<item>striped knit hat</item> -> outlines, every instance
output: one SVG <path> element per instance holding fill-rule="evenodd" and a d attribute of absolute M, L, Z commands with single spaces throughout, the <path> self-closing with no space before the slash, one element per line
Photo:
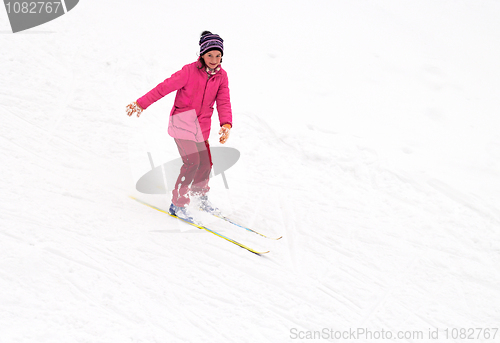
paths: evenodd
<path fill-rule="evenodd" d="M 221 55 L 223 55 L 223 40 L 219 35 L 215 34 L 213 34 L 209 31 L 204 31 L 201 36 L 199 43 L 200 47 L 200 56 L 201 56 L 208 52 L 213 50 L 217 50 L 221 52 Z"/>

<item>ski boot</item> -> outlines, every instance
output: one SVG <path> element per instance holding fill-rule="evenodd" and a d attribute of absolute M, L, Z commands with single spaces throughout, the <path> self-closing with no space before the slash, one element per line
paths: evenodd
<path fill-rule="evenodd" d="M 200 210 L 204 211 L 213 215 L 221 215 L 221 211 L 210 202 L 207 195 L 202 195 L 198 197 L 198 205 Z"/>
<path fill-rule="evenodd" d="M 182 207 L 176 206 L 172 203 L 169 209 L 169 213 L 172 215 L 176 216 L 179 218 L 192 223 L 195 223 L 192 215 L 186 207 Z"/>

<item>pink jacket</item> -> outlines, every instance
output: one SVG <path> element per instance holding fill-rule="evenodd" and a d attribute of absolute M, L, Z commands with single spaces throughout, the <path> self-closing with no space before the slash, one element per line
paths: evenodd
<path fill-rule="evenodd" d="M 227 74 L 222 68 L 214 75 L 209 78 L 207 73 L 204 69 L 200 69 L 201 63 L 197 60 L 196 62 L 186 65 L 179 71 L 175 73 L 136 101 L 144 109 L 168 94 L 176 90 L 177 92 L 174 104 L 170 114 L 169 130 L 169 134 L 175 138 L 188 139 L 198 141 L 203 141 L 208 139 L 210 133 L 211 123 L 211 118 L 214 108 L 214 103 L 217 102 L 217 110 L 221 126 L 227 123 L 232 124 L 232 114 L 228 84 L 228 79 Z"/>

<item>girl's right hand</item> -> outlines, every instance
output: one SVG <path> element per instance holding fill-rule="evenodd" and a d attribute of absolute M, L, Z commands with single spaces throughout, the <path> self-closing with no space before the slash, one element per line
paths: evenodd
<path fill-rule="evenodd" d="M 128 116 L 132 116 L 135 112 L 137 115 L 138 118 L 144 110 L 136 103 L 138 102 L 134 102 L 126 106 L 126 111 Z"/>

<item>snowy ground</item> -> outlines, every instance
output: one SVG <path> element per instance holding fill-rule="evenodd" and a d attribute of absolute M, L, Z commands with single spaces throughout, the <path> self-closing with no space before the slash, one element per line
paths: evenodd
<path fill-rule="evenodd" d="M 68 15 L 28 31 L 12 35 L 5 11 L 0 10 L 0 124 L 2 173 L 0 184 L 0 342 L 302 342 L 321 331 L 320 341 L 466 342 L 456 330 L 473 328 L 474 341 L 490 342 L 500 322 L 500 135 L 500 23 L 499 1 L 338 1 L 174 2 L 147 0 L 111 2 L 81 1 Z M 225 173 L 230 188 L 226 190 L 220 175 L 211 179 L 212 197 L 227 213 L 258 230 L 285 238 L 270 242 L 218 221 L 208 221 L 226 234 L 272 252 L 261 258 L 205 232 L 194 230 L 173 219 L 127 198 L 132 194 L 166 209 L 169 196 L 141 194 L 134 190 L 137 180 L 151 169 L 148 152 L 156 166 L 178 157 L 174 143 L 166 133 L 168 114 L 174 98 L 171 94 L 136 118 L 127 118 L 124 107 L 196 57 L 198 35 L 207 28 L 225 38 L 224 66 L 230 78 L 235 125 L 227 145 L 241 151 L 240 161 Z M 336 340 L 334 333 L 369 329 L 375 337 L 351 336 Z M 214 119 L 212 145 L 217 147 L 216 123 Z M 491 328 L 490 339 L 479 328 Z M 400 330 L 407 338 L 396 338 Z"/>

